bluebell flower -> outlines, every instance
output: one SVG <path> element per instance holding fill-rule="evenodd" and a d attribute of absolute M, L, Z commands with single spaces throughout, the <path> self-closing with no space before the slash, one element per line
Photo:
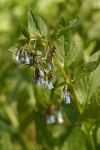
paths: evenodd
<path fill-rule="evenodd" d="M 64 121 L 62 115 L 62 114 L 59 110 L 57 113 L 57 119 L 60 124 L 62 124 Z"/>
<path fill-rule="evenodd" d="M 48 61 L 47 66 L 47 70 L 50 71 L 52 70 L 52 67 L 50 63 Z"/>
<path fill-rule="evenodd" d="M 44 74 L 43 70 L 39 69 L 40 76 L 44 76 Z"/>
<path fill-rule="evenodd" d="M 54 88 L 52 82 L 50 80 L 48 83 L 48 89 L 50 89 Z"/>
<path fill-rule="evenodd" d="M 51 124 L 55 123 L 55 117 L 51 114 L 49 115 L 47 115 L 46 118 L 46 122 L 47 124 Z"/>
<path fill-rule="evenodd" d="M 27 54 L 26 52 L 25 55 L 25 64 L 30 64 L 30 59 L 28 55 Z"/>
<path fill-rule="evenodd" d="M 40 84 L 44 84 L 45 82 L 44 78 L 42 76 L 40 79 Z"/>
<path fill-rule="evenodd" d="M 68 92 L 66 92 L 64 96 L 65 96 L 65 103 L 68 104 L 70 103 L 70 93 Z"/>
<path fill-rule="evenodd" d="M 19 53 L 16 53 L 15 58 L 15 59 L 19 64 L 20 57 Z"/>
<path fill-rule="evenodd" d="M 52 82 L 50 81 L 45 81 L 44 86 L 45 84 L 45 88 L 50 89 L 54 88 Z"/>

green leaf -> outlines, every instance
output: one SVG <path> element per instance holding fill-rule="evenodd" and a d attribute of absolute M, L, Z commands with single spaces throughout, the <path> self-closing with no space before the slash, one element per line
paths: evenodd
<path fill-rule="evenodd" d="M 57 39 L 54 43 L 54 45 L 56 48 L 56 55 L 58 59 L 62 62 L 64 62 L 64 37 L 62 35 L 61 37 Z"/>
<path fill-rule="evenodd" d="M 8 49 L 10 52 L 15 53 L 16 52 L 18 48 L 16 47 L 12 47 Z"/>
<path fill-rule="evenodd" d="M 28 15 L 28 28 L 30 32 L 38 36 L 45 38 L 47 37 L 47 28 L 44 22 L 41 17 L 36 14 L 30 9 L 29 8 Z"/>
<path fill-rule="evenodd" d="M 26 39 L 20 39 L 20 41 L 19 39 L 17 43 L 20 43 L 18 44 L 22 46 L 25 45 L 27 43 L 28 45 L 29 41 Z"/>
<path fill-rule="evenodd" d="M 81 104 L 83 104 L 84 107 L 82 108 L 84 109 L 85 106 L 89 103 L 92 96 L 96 88 L 100 86 L 100 65 L 98 65 L 98 67 L 90 74 L 89 74 L 86 76 L 76 81 L 77 86 L 74 88 L 76 94 L 78 99 L 79 100 Z M 98 59 L 99 62 L 98 56 L 99 58 L 100 52 L 100 50 L 92 56 L 91 57 L 89 61 L 96 61 Z"/>
<path fill-rule="evenodd" d="M 21 25 L 21 31 L 25 38 L 29 41 L 30 39 L 30 34 L 27 28 L 23 25 Z"/>
<path fill-rule="evenodd" d="M 60 83 L 55 87 L 57 88 L 65 85 L 67 83 L 64 81 Z"/>
<path fill-rule="evenodd" d="M 74 81 L 78 80 L 79 78 L 83 78 L 82 77 L 87 75 L 92 72 L 98 67 L 99 63 L 98 59 L 97 61 L 90 62 L 86 64 L 81 65 L 75 72 L 74 77 Z"/>
<path fill-rule="evenodd" d="M 87 121 L 87 123 L 90 119 L 96 121 L 94 120 L 100 119 L 100 87 L 96 89 L 91 98 L 89 103 L 84 110 L 84 111 L 81 116 L 79 120 L 80 121 Z"/>
<path fill-rule="evenodd" d="M 65 69 L 69 66 L 74 62 L 78 51 L 74 43 L 71 31 L 67 32 L 67 33 L 64 37 L 64 42 L 65 40 L 64 45 L 65 52 L 64 61 L 64 65 Z"/>
<path fill-rule="evenodd" d="M 56 29 L 52 36 L 51 35 L 51 40 L 54 41 L 60 37 L 62 35 L 63 35 L 69 30 L 76 25 L 77 25 L 78 21 L 79 21 L 79 17 L 77 17 L 74 19 L 73 19 L 70 21 L 66 23 L 66 22 L 63 17 L 62 17 L 56 27 Z"/>
<path fill-rule="evenodd" d="M 14 148 L 11 141 L 10 136 L 6 133 L 4 133 L 0 143 L 0 150 L 14 150 Z"/>

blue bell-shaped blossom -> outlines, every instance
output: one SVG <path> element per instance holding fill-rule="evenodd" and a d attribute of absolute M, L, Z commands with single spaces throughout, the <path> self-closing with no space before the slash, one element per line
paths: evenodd
<path fill-rule="evenodd" d="M 43 70 L 39 69 L 40 76 L 44 77 L 44 73 Z"/>
<path fill-rule="evenodd" d="M 15 58 L 15 59 L 19 64 L 20 57 L 19 53 L 16 53 Z"/>
<path fill-rule="evenodd" d="M 55 123 L 55 117 L 51 114 L 52 115 L 47 115 L 46 118 L 46 122 L 47 124 L 51 124 Z"/>
<path fill-rule="evenodd" d="M 52 82 L 50 80 L 48 83 L 48 89 L 50 89 L 54 88 Z"/>
<path fill-rule="evenodd" d="M 44 78 L 42 77 L 40 77 L 40 84 L 44 84 L 45 82 Z"/>
<path fill-rule="evenodd" d="M 64 121 L 62 115 L 62 114 L 59 110 L 57 113 L 57 119 L 60 124 L 62 124 Z"/>
<path fill-rule="evenodd" d="M 26 52 L 25 55 L 25 64 L 30 64 L 30 59 L 28 55 L 27 54 Z"/>
<path fill-rule="evenodd" d="M 70 94 L 71 93 L 67 92 L 65 94 L 65 103 L 68 104 L 70 103 Z"/>

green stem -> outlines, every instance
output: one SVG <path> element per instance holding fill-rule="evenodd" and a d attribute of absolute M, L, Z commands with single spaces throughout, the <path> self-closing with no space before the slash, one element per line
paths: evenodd
<path fill-rule="evenodd" d="M 91 150 L 96 150 L 93 138 L 91 134 L 90 135 L 90 131 L 88 131 L 88 130 L 85 123 L 84 122 L 85 131 L 86 129 L 85 133 L 86 135 L 91 148 Z"/>
<path fill-rule="evenodd" d="M 55 63 L 59 69 L 62 74 L 62 75 L 64 79 L 68 85 L 72 94 L 74 98 L 74 101 L 77 107 L 79 114 L 81 115 L 83 111 L 78 101 L 78 99 L 75 92 L 73 87 L 68 81 L 68 77 L 63 68 L 58 61 L 55 55 L 54 59 Z M 90 133 L 87 129 L 85 123 L 84 124 L 86 131 L 86 135 L 88 139 L 88 141 L 90 145 L 92 150 L 96 150 L 94 142 L 91 134 Z"/>
<path fill-rule="evenodd" d="M 68 77 L 66 74 L 62 66 L 61 65 L 58 61 L 56 55 L 54 58 L 55 63 L 59 69 L 62 74 L 63 77 L 69 87 L 71 92 L 74 97 L 76 106 L 77 106 L 79 113 L 80 115 L 82 113 L 82 109 L 79 103 L 76 95 L 74 89 L 72 85 L 71 87 L 71 83 L 70 85 Z"/>
<path fill-rule="evenodd" d="M 5 111 L 9 118 L 14 127 L 17 128 L 19 127 L 19 122 L 12 108 L 8 103 L 6 98 L 5 95 L 1 95 L 1 102 Z"/>

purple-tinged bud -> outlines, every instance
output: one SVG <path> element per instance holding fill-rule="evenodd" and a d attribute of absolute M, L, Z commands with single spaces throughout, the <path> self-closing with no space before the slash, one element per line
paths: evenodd
<path fill-rule="evenodd" d="M 69 92 L 66 92 L 65 95 L 65 102 L 66 104 L 70 104 L 70 96 Z"/>
<path fill-rule="evenodd" d="M 41 77 L 40 80 L 40 84 L 44 84 L 45 82 L 43 77 Z"/>
<path fill-rule="evenodd" d="M 55 123 L 55 119 L 53 115 L 51 114 L 52 115 L 47 115 L 46 118 L 46 122 L 47 124 L 51 124 Z"/>
<path fill-rule="evenodd" d="M 26 53 L 25 55 L 25 64 L 30 64 L 30 59 L 28 55 Z"/>
<path fill-rule="evenodd" d="M 62 124 L 64 121 L 62 115 L 62 114 L 59 110 L 57 113 L 57 119 L 60 124 Z"/>
<path fill-rule="evenodd" d="M 47 70 L 50 71 L 52 70 L 52 67 L 50 63 L 48 62 L 47 66 Z"/>

